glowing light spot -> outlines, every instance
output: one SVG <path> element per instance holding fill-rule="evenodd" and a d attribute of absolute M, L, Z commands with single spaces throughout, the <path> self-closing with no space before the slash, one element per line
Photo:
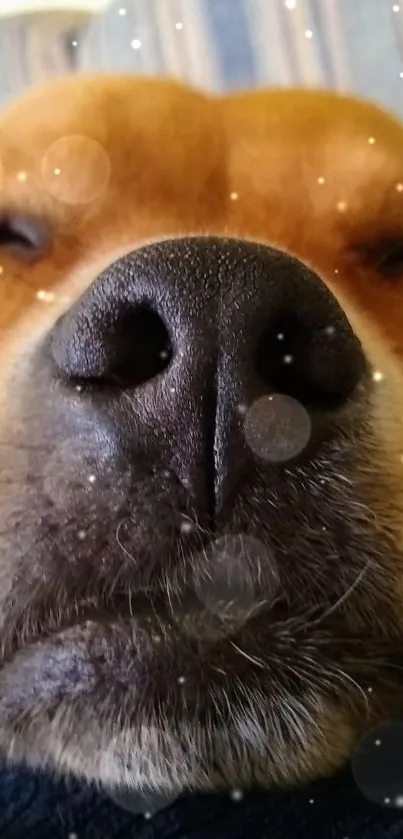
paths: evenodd
<path fill-rule="evenodd" d="M 396 186 L 396 191 L 399 192 L 403 192 L 403 184 L 402 182 L 398 182 Z"/>
<path fill-rule="evenodd" d="M 392 6 L 392 11 L 396 13 L 400 11 L 400 5 L 396 4 Z"/>
<path fill-rule="evenodd" d="M 336 274 L 340 273 L 339 272 L 339 269 L 335 269 L 334 272 Z"/>
<path fill-rule="evenodd" d="M 289 364 L 293 363 L 293 356 L 290 354 L 286 354 L 283 358 L 283 360 L 285 364 Z"/>
<path fill-rule="evenodd" d="M 82 385 L 76 385 L 76 388 L 75 388 L 77 392 L 81 392 L 82 390 Z"/>
<path fill-rule="evenodd" d="M 278 333 L 276 337 L 277 337 L 277 340 L 282 341 L 284 340 L 284 333 Z"/>
<path fill-rule="evenodd" d="M 305 448 L 311 436 L 311 422 L 309 414 L 303 405 L 297 400 L 285 394 L 278 393 L 262 397 L 253 403 L 246 415 L 244 426 L 245 439 L 252 451 L 260 457 L 271 462 L 286 462 L 301 453 Z"/>
<path fill-rule="evenodd" d="M 238 200 L 239 196 L 238 192 L 231 192 L 230 194 L 230 198 L 233 202 L 234 201 Z"/>
<path fill-rule="evenodd" d="M 247 410 L 247 405 L 245 404 L 239 404 L 237 409 L 240 414 L 245 414 Z"/>
<path fill-rule="evenodd" d="M 295 8 L 296 6 L 296 0 L 285 0 L 284 4 L 286 8 L 291 10 Z"/>
<path fill-rule="evenodd" d="M 312 798 L 313 799 L 309 799 L 309 803 L 312 804 L 314 803 L 314 799 Z"/>
<path fill-rule="evenodd" d="M 100 197 L 106 188 L 110 178 L 111 170 L 111 163 L 108 155 L 99 142 L 84 135 L 71 135 L 61 138 L 51 145 L 44 156 L 41 168 L 42 179 L 47 190 L 58 200 L 69 205 L 79 205 L 86 204 Z"/>
<path fill-rule="evenodd" d="M 126 16 L 127 12 L 128 11 L 124 8 L 120 8 L 118 11 L 118 14 L 121 16 Z"/>
<path fill-rule="evenodd" d="M 77 47 L 78 43 L 75 39 L 73 42 L 72 40 L 72 45 L 73 47 Z"/>
<path fill-rule="evenodd" d="M 395 799 L 395 805 L 398 807 L 403 807 L 403 795 L 397 795 Z"/>
<path fill-rule="evenodd" d="M 145 813 L 144 811 L 144 818 L 147 819 L 147 820 L 152 818 L 152 813 L 150 811 L 146 811 Z"/>
<path fill-rule="evenodd" d="M 379 382 L 383 380 L 384 378 L 384 374 L 380 371 L 376 370 L 375 372 L 374 370 L 372 377 L 374 381 Z"/>
<path fill-rule="evenodd" d="M 359 790 L 367 799 L 377 804 L 394 806 L 397 798 L 402 795 L 403 772 L 403 721 L 399 719 L 393 719 L 380 724 L 364 735 L 355 750 L 351 760 L 351 767 L 353 776 Z"/>
<path fill-rule="evenodd" d="M 55 294 L 51 292 L 49 292 L 45 290 L 39 290 L 36 294 L 37 299 L 41 301 L 42 302 L 53 302 L 55 298 Z"/>
<path fill-rule="evenodd" d="M 325 178 L 322 176 L 320 176 L 317 180 L 318 184 L 319 184 L 323 185 L 325 182 Z"/>
<path fill-rule="evenodd" d="M 332 325 L 330 325 L 325 328 L 326 335 L 333 336 L 335 333 L 335 327 Z"/>
<path fill-rule="evenodd" d="M 347 208 L 347 203 L 344 201 L 339 201 L 338 203 L 337 201 L 336 207 L 339 212 L 345 212 Z"/>
<path fill-rule="evenodd" d="M 17 180 L 20 182 L 25 182 L 27 179 L 27 174 L 24 172 L 19 172 L 17 175 Z"/>
<path fill-rule="evenodd" d="M 131 42 L 131 47 L 134 49 L 139 49 L 141 46 L 141 41 L 138 39 L 133 39 Z"/>
<path fill-rule="evenodd" d="M 92 485 L 96 480 L 96 476 L 92 474 L 88 476 L 88 480 Z"/>
<path fill-rule="evenodd" d="M 85 530 L 79 530 L 77 534 L 79 540 L 83 540 L 85 539 L 87 534 Z"/>
<path fill-rule="evenodd" d="M 180 684 L 184 684 L 186 680 L 185 681 L 185 677 L 181 676 L 178 679 L 178 683 Z"/>
<path fill-rule="evenodd" d="M 309 29 L 307 29 L 304 34 L 307 39 L 311 39 L 313 36 L 313 31 Z"/>
<path fill-rule="evenodd" d="M 178 30 L 182 30 L 183 28 L 183 24 L 182 22 L 178 22 L 175 24 L 175 28 Z"/>
<path fill-rule="evenodd" d="M 0 266 L 0 274 L 1 276 L 4 272 L 4 267 L 2 266 Z"/>
<path fill-rule="evenodd" d="M 376 142 L 376 141 L 374 137 L 370 137 L 368 140 L 368 143 L 372 145 Z"/>
<path fill-rule="evenodd" d="M 239 789 L 235 789 L 231 791 L 230 796 L 233 801 L 240 801 L 243 799 L 244 795 L 243 791 Z"/>
<path fill-rule="evenodd" d="M 371 686 L 370 685 L 367 689 L 368 693 L 372 693 L 373 691 L 373 687 Z"/>
<path fill-rule="evenodd" d="M 399 77 L 402 78 L 403 78 L 403 72 L 402 70 L 399 74 Z"/>
<path fill-rule="evenodd" d="M 185 521 L 180 524 L 180 529 L 182 533 L 189 533 L 193 531 L 194 529 L 194 525 L 191 521 Z"/>

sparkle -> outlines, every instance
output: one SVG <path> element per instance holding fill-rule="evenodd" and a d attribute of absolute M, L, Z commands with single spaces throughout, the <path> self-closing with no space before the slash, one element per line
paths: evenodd
<path fill-rule="evenodd" d="M 396 13 L 400 11 L 400 5 L 396 4 L 392 6 L 392 11 Z"/>
<path fill-rule="evenodd" d="M 61 172 L 60 168 L 55 168 L 53 171 L 54 175 L 60 175 L 61 173 Z"/>
<path fill-rule="evenodd" d="M 399 77 L 402 78 L 403 78 L 403 72 L 402 70 L 399 74 Z"/>
<path fill-rule="evenodd" d="M 370 685 L 367 689 L 368 693 L 372 693 L 373 691 L 373 687 L 371 686 Z"/>
<path fill-rule="evenodd" d="M 77 392 L 81 392 L 82 390 L 82 385 L 76 385 L 76 388 L 75 388 Z"/>
<path fill-rule="evenodd" d="M 234 201 L 238 200 L 239 196 L 238 192 L 231 192 L 230 194 L 230 198 L 233 202 Z"/>
<path fill-rule="evenodd" d="M 144 818 L 147 819 L 151 819 L 152 817 L 152 813 L 150 811 L 146 811 L 145 813 L 144 811 Z"/>
<path fill-rule="evenodd" d="M 231 791 L 230 796 L 233 801 L 238 801 L 242 800 L 244 794 L 242 790 L 238 789 L 235 789 Z"/>
<path fill-rule="evenodd" d="M 314 799 L 312 797 L 310 800 L 309 798 L 309 803 L 312 804 L 314 803 Z"/>
<path fill-rule="evenodd" d="M 391 800 L 389 797 L 385 797 L 384 799 L 384 803 L 386 804 L 390 804 Z"/>
<path fill-rule="evenodd" d="M 322 184 L 321 185 L 325 183 L 325 178 L 322 176 L 320 176 L 317 180 L 318 184 Z"/>
<path fill-rule="evenodd" d="M 92 485 L 96 480 L 96 476 L 92 474 L 88 476 L 88 480 Z"/>
<path fill-rule="evenodd" d="M 178 683 L 180 684 L 184 684 L 185 682 L 185 677 L 182 676 L 178 678 Z"/>
<path fill-rule="evenodd" d="M 194 527 L 194 525 L 189 521 L 185 521 L 181 523 L 180 528 L 181 532 L 184 533 L 188 533 L 193 531 Z"/>
<path fill-rule="evenodd" d="M 83 540 L 86 538 L 86 534 L 87 535 L 85 530 L 79 530 L 77 534 L 79 540 Z"/>
<path fill-rule="evenodd" d="M 127 10 L 125 8 L 121 8 L 118 10 L 118 14 L 121 16 L 125 16 L 127 14 Z"/>
<path fill-rule="evenodd" d="M 335 331 L 335 327 L 332 325 L 330 325 L 325 328 L 326 334 L 328 334 L 330 336 L 334 335 Z"/>
<path fill-rule="evenodd" d="M 169 351 L 167 350 L 162 350 L 160 353 L 160 357 L 163 361 L 164 360 L 168 358 L 169 358 Z"/>
<path fill-rule="evenodd" d="M 133 39 L 131 42 L 131 47 L 134 49 L 139 49 L 141 46 L 141 41 L 138 39 Z"/>
<path fill-rule="evenodd" d="M 160 635 L 154 634 L 152 636 L 152 640 L 157 643 L 160 643 L 161 641 L 162 640 Z"/>
<path fill-rule="evenodd" d="M 400 182 L 396 184 L 396 191 L 399 192 L 403 192 L 403 183 L 401 182 Z"/>
<path fill-rule="evenodd" d="M 175 28 L 178 30 L 182 30 L 183 28 L 183 24 L 182 22 L 178 22 L 175 24 Z"/>
<path fill-rule="evenodd" d="M 309 29 L 307 29 L 304 34 L 307 39 L 311 39 L 313 35 L 313 31 Z"/>
<path fill-rule="evenodd" d="M 335 269 L 334 272 L 336 274 L 340 273 L 339 272 L 339 269 Z"/>
<path fill-rule="evenodd" d="M 55 297 L 54 293 L 46 291 L 47 290 L 38 290 L 38 291 L 36 295 L 37 299 L 43 302 L 52 302 L 55 298 Z"/>
<path fill-rule="evenodd" d="M 397 795 L 395 799 L 395 805 L 399 807 L 403 807 L 403 795 Z"/>
<path fill-rule="evenodd" d="M 75 39 L 73 42 L 72 40 L 72 45 L 73 47 L 77 47 L 78 43 Z"/>
<path fill-rule="evenodd" d="M 237 410 L 238 408 L 238 412 L 242 414 L 245 414 L 247 410 L 247 405 L 245 404 L 239 404 Z"/>
<path fill-rule="evenodd" d="M 17 180 L 20 182 L 25 182 L 27 178 L 27 174 L 24 172 L 19 172 L 17 175 Z"/>
<path fill-rule="evenodd" d="M 381 739 L 376 739 L 375 742 L 375 746 L 379 747 L 380 746 L 382 742 Z"/>
<path fill-rule="evenodd" d="M 278 338 L 276 339 L 280 341 L 284 340 L 284 333 L 278 333 L 276 337 Z"/>
<path fill-rule="evenodd" d="M 368 143 L 372 145 L 376 142 L 374 137 L 369 137 L 368 139 Z"/>
<path fill-rule="evenodd" d="M 0 275 L 4 273 L 4 267 L 2 266 L 0 266 Z"/>
<path fill-rule="evenodd" d="M 381 371 L 375 370 L 377 371 L 374 371 L 372 376 L 373 380 L 378 382 L 383 380 L 384 379 L 384 375 Z"/>
<path fill-rule="evenodd" d="M 400 460 L 403 464 L 403 454 L 401 454 L 400 456 Z"/>
<path fill-rule="evenodd" d="M 287 9 L 294 9 L 296 6 L 296 0 L 285 0 L 284 4 Z"/>
<path fill-rule="evenodd" d="M 75 832 L 71 832 L 67 835 L 67 839 L 78 839 L 78 834 Z"/>
<path fill-rule="evenodd" d="M 344 201 L 339 201 L 338 203 L 337 201 L 336 207 L 339 212 L 344 212 L 347 208 L 347 203 Z"/>
<path fill-rule="evenodd" d="M 293 361 L 293 356 L 290 354 L 286 354 L 283 358 L 284 363 L 287 364 L 291 364 Z"/>

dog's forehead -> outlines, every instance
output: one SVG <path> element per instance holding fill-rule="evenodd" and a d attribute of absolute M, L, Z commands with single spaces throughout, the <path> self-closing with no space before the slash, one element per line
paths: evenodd
<path fill-rule="evenodd" d="M 316 231 L 311 222 L 326 220 L 326 230 L 340 234 L 340 241 L 356 229 L 357 236 L 370 225 L 378 227 L 382 217 L 389 230 L 401 226 L 403 194 L 402 126 L 398 120 L 371 103 L 335 94 L 329 91 L 283 89 L 233 95 L 222 102 L 228 139 L 228 168 L 231 187 L 240 196 L 233 209 L 239 227 L 244 226 L 252 232 L 262 226 L 264 217 L 270 218 L 280 241 L 286 236 L 292 222 L 297 219 L 301 239 L 305 238 L 308 224 L 311 244 Z"/>

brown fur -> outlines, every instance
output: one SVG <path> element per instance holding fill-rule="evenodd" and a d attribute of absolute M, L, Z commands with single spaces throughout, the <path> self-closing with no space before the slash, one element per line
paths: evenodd
<path fill-rule="evenodd" d="M 10 107 L 0 118 L 0 224 L 21 215 L 40 220 L 49 232 L 45 248 L 29 264 L 6 247 L 1 255 L 0 500 L 0 637 L 4 658 L 0 676 L 0 751 L 10 760 L 21 759 L 100 782 L 211 789 L 230 784 L 294 783 L 332 771 L 347 759 L 358 735 L 375 721 L 400 711 L 401 699 L 403 564 L 403 374 L 397 357 L 402 351 L 403 304 L 399 286 L 403 268 L 398 259 L 390 265 L 390 252 L 400 249 L 403 195 L 403 126 L 373 105 L 319 91 L 264 91 L 213 98 L 170 81 L 102 76 L 63 79 L 33 91 Z M 85 506 L 70 520 L 62 504 L 45 522 L 44 474 L 58 486 L 76 443 L 67 439 L 61 454 L 47 439 L 42 447 L 43 410 L 34 393 L 42 384 L 29 374 L 33 349 L 58 317 L 108 264 L 142 243 L 195 233 L 247 238 L 272 244 L 311 264 L 338 298 L 375 369 L 384 374 L 367 396 L 337 418 L 338 438 L 315 462 L 290 469 L 279 486 L 260 474 L 241 494 L 226 524 L 229 532 L 250 528 L 284 559 L 281 582 L 288 618 L 246 617 L 233 646 L 229 638 L 195 644 L 175 622 L 175 598 L 183 590 L 189 569 L 183 561 L 159 574 L 174 603 L 171 616 L 138 613 L 128 630 L 127 615 L 106 624 L 74 619 L 76 600 L 96 607 L 104 595 L 110 606 L 115 589 L 128 593 L 144 579 L 133 568 L 130 541 L 112 558 L 102 546 L 106 517 L 99 498 L 95 522 Z M 198 518 L 168 478 L 159 498 L 153 477 L 145 472 L 136 503 L 156 550 L 168 540 L 165 519 L 180 510 Z M 94 526 L 94 542 L 79 550 L 76 535 L 83 521 Z M 264 600 L 265 573 L 248 557 L 250 577 L 260 576 Z M 344 525 L 345 548 L 336 542 Z M 29 411 L 23 400 L 28 381 Z M 106 525 L 115 534 L 118 519 Z"/>

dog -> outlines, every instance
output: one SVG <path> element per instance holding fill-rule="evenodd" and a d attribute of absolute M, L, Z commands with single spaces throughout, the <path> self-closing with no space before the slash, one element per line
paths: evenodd
<path fill-rule="evenodd" d="M 0 118 L 1 431 L 0 436 L 0 753 L 3 758 L 109 787 L 127 786 L 166 793 L 296 784 L 333 773 L 350 759 L 358 740 L 378 722 L 400 714 L 403 629 L 403 389 L 402 351 L 403 205 L 403 126 L 372 103 L 320 90 L 259 90 L 214 97 L 172 80 L 101 74 L 69 76 L 35 88 L 5 109 Z"/>

